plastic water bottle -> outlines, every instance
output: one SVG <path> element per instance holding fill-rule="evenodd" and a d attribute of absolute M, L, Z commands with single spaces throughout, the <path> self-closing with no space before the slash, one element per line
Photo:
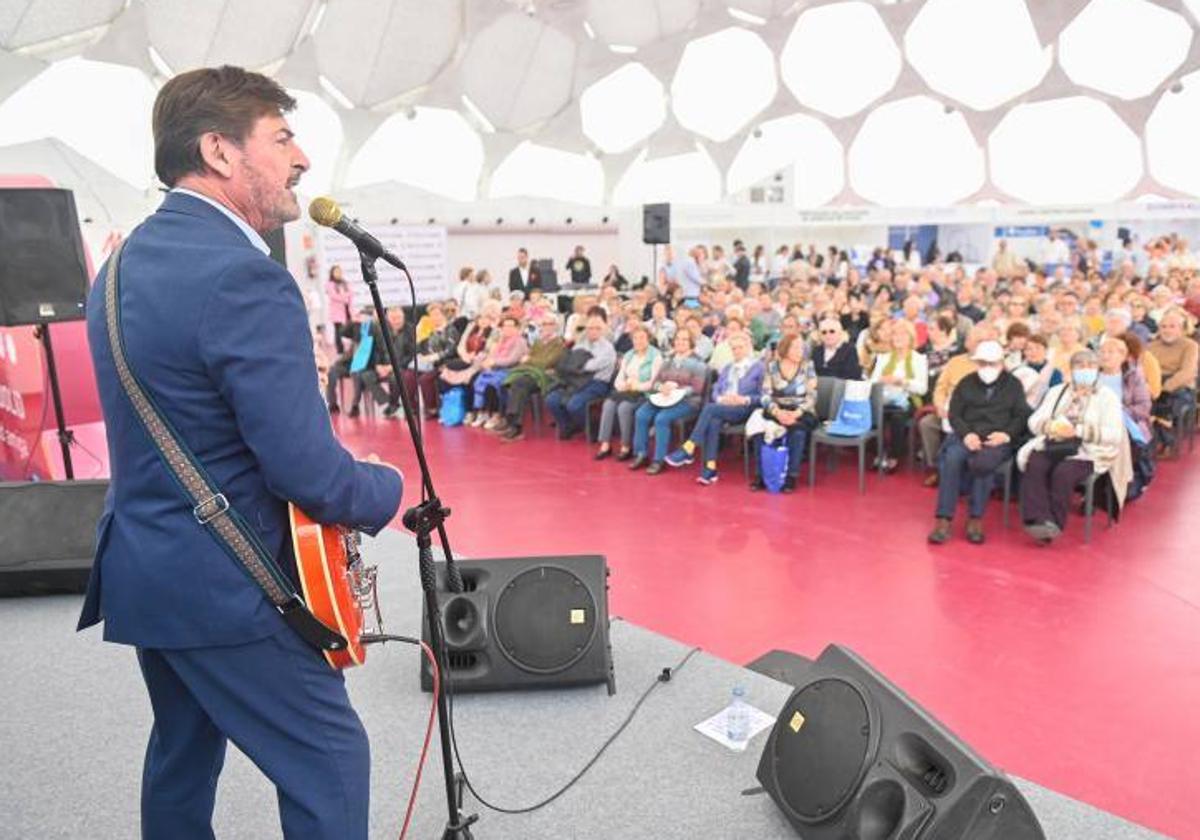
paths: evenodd
<path fill-rule="evenodd" d="M 743 744 L 748 740 L 750 719 L 749 710 L 745 700 L 745 690 L 740 684 L 732 688 L 732 698 L 726 713 L 726 736 L 732 743 Z"/>

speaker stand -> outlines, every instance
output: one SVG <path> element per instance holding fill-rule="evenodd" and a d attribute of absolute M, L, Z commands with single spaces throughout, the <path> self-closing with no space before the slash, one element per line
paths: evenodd
<path fill-rule="evenodd" d="M 65 417 L 56 365 L 54 352 L 51 340 L 49 323 L 40 323 L 34 329 L 43 346 L 56 421 L 58 439 L 60 444 L 66 480 L 75 480 L 70 447 L 74 442 L 73 432 L 66 427 Z"/>

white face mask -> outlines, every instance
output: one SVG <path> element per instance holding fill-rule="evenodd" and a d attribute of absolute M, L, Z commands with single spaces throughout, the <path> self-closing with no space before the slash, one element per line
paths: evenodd
<path fill-rule="evenodd" d="M 983 382 L 988 385 L 994 384 L 999 377 L 1001 372 L 999 368 L 990 366 L 986 367 L 981 367 L 978 371 L 978 375 Z"/>

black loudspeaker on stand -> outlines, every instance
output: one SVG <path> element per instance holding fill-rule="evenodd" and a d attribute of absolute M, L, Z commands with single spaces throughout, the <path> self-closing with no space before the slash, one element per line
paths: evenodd
<path fill-rule="evenodd" d="M 438 595 L 441 628 L 449 667 L 443 678 L 455 692 L 530 689 L 607 683 L 610 695 L 616 692 L 609 629 L 606 560 L 595 555 L 461 560 L 457 564 L 463 583 L 462 592 L 447 591 L 444 566 L 439 568 Z M 427 662 L 422 661 L 421 687 L 432 690 L 432 676 Z M 428 639 L 428 612 L 422 621 Z"/>
<path fill-rule="evenodd" d="M 781 711 L 757 767 L 759 780 L 804 840 L 1045 840 L 1042 829 L 1024 797 L 1010 781 L 851 651 L 831 645 L 805 673 Z"/>

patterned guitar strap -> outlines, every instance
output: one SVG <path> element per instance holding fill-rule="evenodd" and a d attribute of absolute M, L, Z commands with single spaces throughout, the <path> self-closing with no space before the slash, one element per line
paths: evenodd
<path fill-rule="evenodd" d="M 192 507 L 194 517 L 260 588 L 288 625 L 311 646 L 321 651 L 337 651 L 347 647 L 347 640 L 316 618 L 250 526 L 231 505 L 158 407 L 132 370 L 126 357 L 121 324 L 119 276 L 119 264 L 125 242 L 120 244 L 109 258 L 105 282 L 105 317 L 112 358 L 123 389 L 162 461 Z"/>

